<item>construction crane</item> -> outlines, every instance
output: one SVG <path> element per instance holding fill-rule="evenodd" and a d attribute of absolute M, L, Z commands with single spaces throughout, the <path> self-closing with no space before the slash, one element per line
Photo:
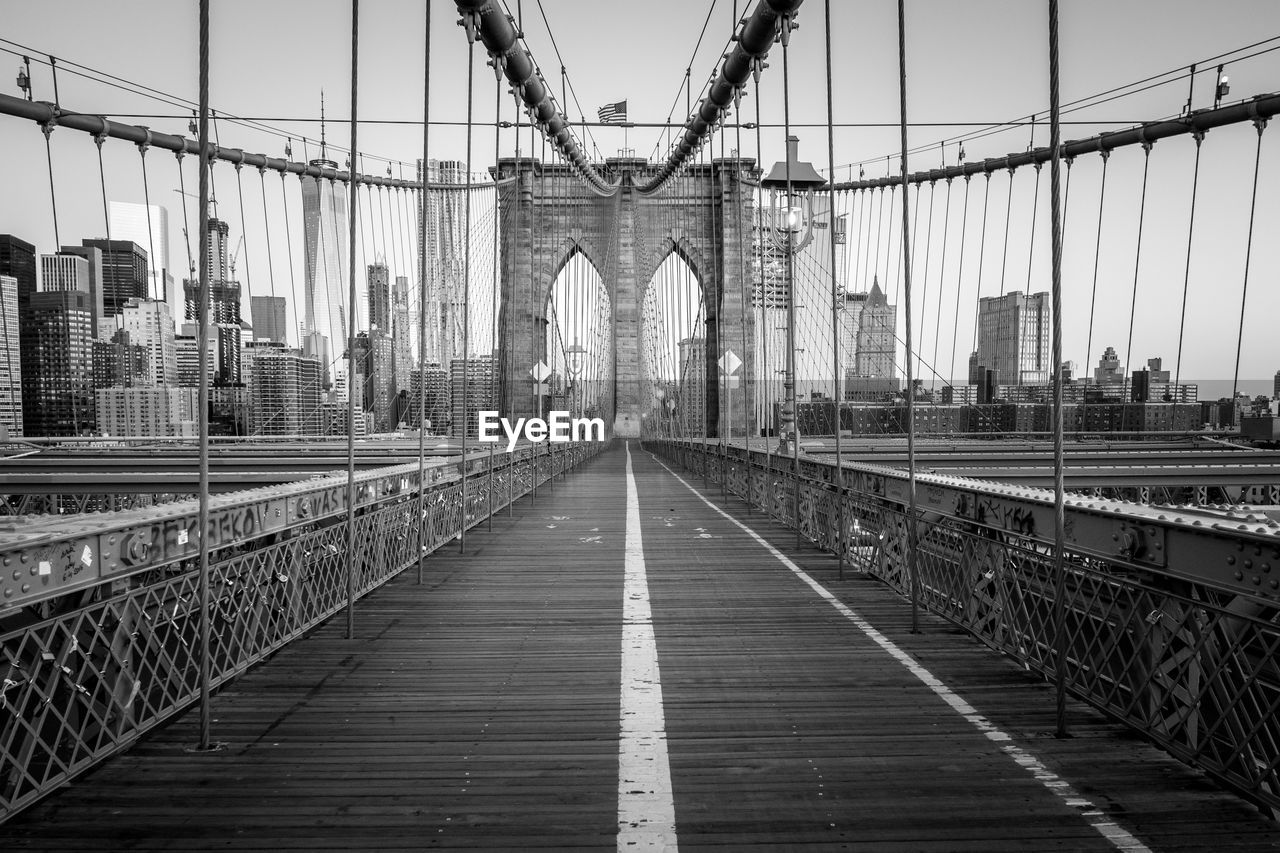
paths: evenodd
<path fill-rule="evenodd" d="M 240 237 L 235 250 L 229 260 L 229 279 L 234 282 L 238 282 L 235 271 L 238 258 L 244 243 L 243 233 Z"/>

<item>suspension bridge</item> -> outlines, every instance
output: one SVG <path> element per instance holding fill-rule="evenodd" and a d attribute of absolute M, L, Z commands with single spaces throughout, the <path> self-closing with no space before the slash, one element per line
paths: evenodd
<path fill-rule="evenodd" d="M 199 98 L 189 100 L 2 38 L 0 49 L 20 59 L 17 94 L 0 93 L 0 133 L 31 150 L 41 196 L 22 199 L 32 239 L 0 234 L 6 358 L 0 533 L 0 835 L 7 849 L 572 849 L 1273 849 L 1280 841 L 1280 479 L 1261 371 L 1270 273 L 1253 245 L 1278 225 L 1268 124 L 1279 108 L 1271 37 L 1063 102 L 1057 2 L 1045 3 L 1035 31 L 1045 86 L 1036 113 L 995 124 L 958 123 L 945 141 L 909 121 L 910 3 L 896 3 L 895 149 L 871 154 L 843 134 L 840 44 L 854 13 L 828 0 L 711 3 L 666 122 L 628 122 L 623 101 L 588 121 L 552 29 L 557 9 L 487 0 L 421 4 L 422 112 L 398 105 L 421 139 L 397 160 L 370 151 L 359 71 L 378 48 L 377 9 L 350 2 L 350 105 L 326 94 L 317 139 L 210 107 L 220 10 L 198 3 Z M 60 95 L 58 75 L 128 90 L 179 109 L 162 130 Z M 528 425 L 556 411 L 605 424 L 606 440 L 486 440 L 485 413 Z M 1127 122 L 1098 119 L 1097 108 L 1187 86 L 1187 99 Z M 540 20 L 561 70 L 545 77 L 527 34 Z M 706 39 L 725 41 L 699 93 L 692 75 Z M 283 157 L 233 145 L 238 134 L 283 143 Z M 183 207 L 173 265 L 164 195 Z M 462 94 L 463 119 L 438 115 L 443 91 Z M 1263 79 L 1253 94 L 1232 93 L 1229 71 Z M 626 136 L 614 156 L 600 150 L 618 123 Z M 657 141 L 643 156 L 626 145 L 646 132 Z M 1087 132 L 1063 140 L 1072 113 Z"/>

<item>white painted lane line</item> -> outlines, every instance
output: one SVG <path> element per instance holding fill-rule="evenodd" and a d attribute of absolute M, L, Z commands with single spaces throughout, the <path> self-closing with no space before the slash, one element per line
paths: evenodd
<path fill-rule="evenodd" d="M 624 561 L 623 622 L 622 638 L 617 851 L 652 850 L 677 851 L 673 797 L 667 747 L 662 693 L 641 533 L 638 494 L 633 473 L 630 448 L 627 441 L 626 484 L 627 501 Z"/>
<path fill-rule="evenodd" d="M 1070 783 L 1052 771 L 1029 751 L 1013 743 L 1011 736 L 999 729 L 956 693 L 857 613 L 842 602 L 751 528 L 722 510 L 706 498 L 651 452 L 651 457 L 679 482 L 692 492 L 709 507 L 740 528 L 856 626 L 864 634 L 901 664 L 967 721 L 994 743 L 1000 744 L 1000 749 L 1046 788 L 1061 799 L 1116 848 L 1131 853 L 1151 853 L 1150 849 L 1077 791 Z"/>

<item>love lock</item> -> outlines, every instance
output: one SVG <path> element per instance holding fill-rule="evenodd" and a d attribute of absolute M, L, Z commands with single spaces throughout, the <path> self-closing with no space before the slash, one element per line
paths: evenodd
<path fill-rule="evenodd" d="M 1126 526 L 1121 528 L 1118 534 L 1113 535 L 1113 539 L 1118 542 L 1118 554 L 1122 557 L 1130 559 L 1139 557 L 1144 550 L 1143 538 L 1140 530 Z"/>

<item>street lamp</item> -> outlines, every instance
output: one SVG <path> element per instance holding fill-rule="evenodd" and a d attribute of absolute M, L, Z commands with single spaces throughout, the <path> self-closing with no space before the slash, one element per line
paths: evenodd
<path fill-rule="evenodd" d="M 565 350 L 567 363 L 566 370 L 574 391 L 578 390 L 577 381 L 584 369 L 587 350 L 581 346 L 579 338 L 575 337 L 574 344 Z M 579 397 L 579 415 L 581 415 L 582 402 L 580 394 L 573 395 Z M 572 407 L 572 396 L 571 398 L 571 409 Z"/>
<path fill-rule="evenodd" d="M 787 136 L 787 161 L 775 163 L 761 183 L 762 189 L 768 190 L 772 223 L 765 232 L 775 251 L 782 253 L 786 260 L 787 339 L 784 387 L 785 400 L 780 419 L 778 453 L 782 455 L 798 452 L 798 432 L 796 417 L 794 256 L 811 243 L 813 236 L 813 210 L 815 191 L 827 184 L 811 163 L 797 160 L 798 137 Z"/>

